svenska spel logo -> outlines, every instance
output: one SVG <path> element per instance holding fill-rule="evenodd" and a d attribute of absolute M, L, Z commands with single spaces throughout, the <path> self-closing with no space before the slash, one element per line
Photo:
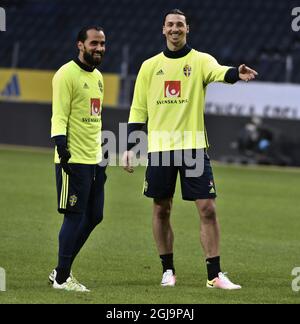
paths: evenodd
<path fill-rule="evenodd" d="M 6 13 L 4 8 L 0 7 L 0 31 L 6 31 Z"/>
<path fill-rule="evenodd" d="M 180 97 L 181 95 L 181 82 L 179 81 L 165 81 L 164 94 L 164 96 L 168 98 L 173 97 Z"/>
<path fill-rule="evenodd" d="M 101 105 L 100 98 L 91 98 L 91 115 L 94 116 L 100 116 L 101 110 Z"/>

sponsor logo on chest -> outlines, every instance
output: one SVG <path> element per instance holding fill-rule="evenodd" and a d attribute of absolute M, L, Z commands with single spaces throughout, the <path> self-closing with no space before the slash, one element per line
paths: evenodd
<path fill-rule="evenodd" d="M 100 98 L 91 98 L 90 101 L 90 115 L 93 116 L 100 116 L 101 112 L 101 103 Z"/>
<path fill-rule="evenodd" d="M 164 97 L 167 98 L 177 98 L 181 97 L 181 81 L 165 81 L 164 84 Z"/>

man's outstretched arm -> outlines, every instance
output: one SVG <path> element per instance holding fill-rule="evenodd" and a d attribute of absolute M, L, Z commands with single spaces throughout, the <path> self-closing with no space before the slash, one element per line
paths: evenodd
<path fill-rule="evenodd" d="M 224 80 L 225 82 L 233 84 L 240 80 L 246 81 L 247 82 L 254 79 L 258 74 L 256 71 L 248 67 L 244 64 L 243 64 L 236 68 L 235 67 L 228 69 L 228 70 L 225 75 Z"/>

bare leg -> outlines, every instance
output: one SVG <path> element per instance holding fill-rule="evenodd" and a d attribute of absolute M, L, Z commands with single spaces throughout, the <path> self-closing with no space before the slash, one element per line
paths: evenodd
<path fill-rule="evenodd" d="M 153 202 L 153 234 L 157 247 L 159 254 L 161 255 L 173 253 L 173 245 L 174 237 L 172 229 L 170 222 L 170 216 L 172 205 L 172 197 L 167 199 L 154 199 Z"/>
<path fill-rule="evenodd" d="M 216 208 L 214 199 L 199 199 L 195 201 L 200 217 L 200 239 L 203 249 L 206 258 L 211 258 L 220 255 L 219 245 L 220 239 L 220 233 L 219 224 L 216 215 Z"/>

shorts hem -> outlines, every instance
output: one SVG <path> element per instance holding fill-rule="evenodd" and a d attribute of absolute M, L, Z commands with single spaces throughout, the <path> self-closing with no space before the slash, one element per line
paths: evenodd
<path fill-rule="evenodd" d="M 143 194 L 145 194 L 143 195 L 149 198 L 158 199 L 166 199 L 173 198 L 174 195 L 170 195 L 164 196 L 154 195 L 148 194 L 144 192 Z"/>
<path fill-rule="evenodd" d="M 84 212 L 81 210 L 70 210 L 67 208 L 59 208 L 57 209 L 58 213 L 62 214 L 69 213 L 80 214 Z"/>
<path fill-rule="evenodd" d="M 193 198 L 189 197 L 182 197 L 183 200 L 190 201 L 194 201 L 200 199 L 214 199 L 218 196 L 216 195 L 201 195 L 203 196 L 191 197 Z"/>

